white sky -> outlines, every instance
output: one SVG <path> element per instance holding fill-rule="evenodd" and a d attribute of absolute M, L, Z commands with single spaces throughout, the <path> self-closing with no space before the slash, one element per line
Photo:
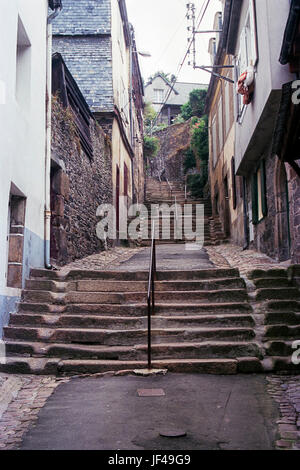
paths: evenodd
<path fill-rule="evenodd" d="M 187 39 L 189 34 L 187 30 L 187 20 L 185 16 L 187 12 L 186 5 L 189 0 L 126 0 L 129 20 L 132 24 L 135 30 L 137 49 L 141 51 L 149 52 L 152 57 L 148 58 L 139 57 L 142 74 L 146 82 L 149 76 L 160 70 L 166 73 L 176 74 L 179 65 L 182 61 L 188 45 Z M 187 65 L 188 59 L 187 59 L 178 78 L 178 81 L 201 83 L 208 83 L 210 79 L 211 75 L 198 69 L 194 70 L 192 66 Z M 208 51 L 208 41 L 214 34 L 197 34 L 197 65 L 210 65 L 210 61 Z M 218 0 L 210 0 L 210 3 L 201 25 L 201 30 L 213 29 L 213 23 L 215 12 L 221 11 L 221 2 Z M 190 0 L 196 7 L 196 19 L 205 0 Z"/>

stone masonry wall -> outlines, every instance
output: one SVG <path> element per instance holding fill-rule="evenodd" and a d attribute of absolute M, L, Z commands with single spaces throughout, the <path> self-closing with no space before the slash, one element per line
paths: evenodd
<path fill-rule="evenodd" d="M 91 120 L 90 130 L 93 148 L 93 159 L 89 158 L 82 150 L 70 110 L 63 108 L 58 100 L 53 98 L 52 127 L 52 161 L 51 190 L 52 227 L 51 242 L 51 255 L 58 264 L 65 264 L 79 258 L 95 253 L 102 248 L 102 243 L 96 236 L 96 225 L 99 220 L 96 216 L 96 208 L 103 203 L 112 203 L 112 183 L 111 150 L 110 140 L 96 122 Z"/>
<path fill-rule="evenodd" d="M 153 158 L 147 170 L 147 176 L 158 179 L 165 169 L 165 175 L 169 181 L 179 181 L 184 182 L 185 177 L 183 169 L 184 154 L 190 145 L 191 138 L 190 121 L 187 122 L 173 125 L 155 133 L 155 136 L 160 140 L 160 149 L 157 156 Z"/>

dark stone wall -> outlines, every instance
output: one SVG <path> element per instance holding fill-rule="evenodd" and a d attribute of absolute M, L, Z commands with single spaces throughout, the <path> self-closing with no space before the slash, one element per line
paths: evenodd
<path fill-rule="evenodd" d="M 190 121 L 187 122 L 173 125 L 155 133 L 154 135 L 160 140 L 160 148 L 157 156 L 148 163 L 147 176 L 158 179 L 165 169 L 165 175 L 169 181 L 177 181 L 184 182 L 185 178 L 183 167 L 183 163 L 185 158 L 185 152 L 190 145 L 191 137 Z"/>
<path fill-rule="evenodd" d="M 73 260 L 87 256 L 101 250 L 102 242 L 96 237 L 96 225 L 99 220 L 96 216 L 96 208 L 103 203 L 112 203 L 112 183 L 111 150 L 110 140 L 95 121 L 91 120 L 90 129 L 93 148 L 93 159 L 89 158 L 82 150 L 71 113 L 68 109 L 64 109 L 58 100 L 54 97 L 53 102 L 52 125 L 52 159 L 51 192 L 51 206 L 52 214 L 51 255 L 58 264 L 65 264 Z"/>

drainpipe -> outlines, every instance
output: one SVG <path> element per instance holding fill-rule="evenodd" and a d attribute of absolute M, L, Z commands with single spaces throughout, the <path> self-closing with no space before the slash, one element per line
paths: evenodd
<path fill-rule="evenodd" d="M 129 69 L 130 77 L 130 142 L 132 150 L 134 149 L 133 123 L 133 85 L 132 81 L 133 65 L 133 27 L 130 23 L 130 47 L 129 51 L 130 55 L 130 64 Z M 132 189 L 132 203 L 134 203 L 135 199 L 134 175 L 134 169 L 135 161 L 134 163 L 135 154 L 134 157 L 131 161 L 131 167 Z"/>
<path fill-rule="evenodd" d="M 46 88 L 46 141 L 45 164 L 45 201 L 44 224 L 44 263 L 46 269 L 52 269 L 53 267 L 50 262 L 50 240 L 51 218 L 50 193 L 50 183 L 51 161 L 51 108 L 52 86 L 52 22 L 59 14 L 62 9 L 61 1 L 57 1 L 54 10 L 54 12 L 47 17 L 47 49 Z"/>

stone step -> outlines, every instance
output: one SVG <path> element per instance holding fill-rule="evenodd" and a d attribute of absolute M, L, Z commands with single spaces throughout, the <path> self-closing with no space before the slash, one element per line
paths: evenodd
<path fill-rule="evenodd" d="M 38 312 L 44 314 L 48 313 L 57 314 L 65 313 L 68 314 L 79 314 L 127 316 L 147 315 L 147 307 L 146 302 L 131 304 L 116 304 L 112 305 L 108 304 L 93 304 L 87 303 L 83 304 L 55 305 L 43 303 L 20 302 L 19 307 L 19 312 L 28 314 Z M 205 303 L 157 303 L 155 305 L 155 313 L 167 315 L 185 315 L 196 314 L 200 315 L 207 314 L 227 314 L 248 313 L 252 313 L 252 308 L 248 302 L 221 302 L 217 303 L 213 302 L 209 304 Z"/>
<path fill-rule="evenodd" d="M 292 287 L 291 284 L 286 277 L 281 277 L 283 278 L 277 277 L 279 278 L 264 278 L 256 279 L 255 278 L 254 283 L 257 289 L 264 288 L 272 288 L 277 287 L 281 288 Z"/>
<path fill-rule="evenodd" d="M 147 361 L 118 361 L 96 360 L 62 360 L 58 358 L 24 358 L 8 357 L 5 364 L 0 365 L 0 372 L 11 373 L 46 375 L 66 375 L 89 374 L 101 373 L 113 371 L 121 371 L 145 369 L 147 366 Z M 234 359 L 170 359 L 166 360 L 152 360 L 152 367 L 159 369 L 166 369 L 172 372 L 184 372 L 189 373 L 194 372 L 206 374 L 236 374 L 238 370 L 239 361 Z"/>
<path fill-rule="evenodd" d="M 294 342 L 293 340 L 283 339 L 285 340 L 275 339 L 274 340 L 268 341 L 264 343 L 264 347 L 267 355 L 270 356 L 287 356 L 291 358 L 292 355 L 295 351 L 296 350 L 292 347 Z"/>
<path fill-rule="evenodd" d="M 277 324 L 296 325 L 300 325 L 300 312 L 298 313 L 291 311 L 289 312 L 274 311 L 270 312 L 266 312 L 265 315 L 265 324 L 268 325 Z"/>
<path fill-rule="evenodd" d="M 244 279 L 238 278 L 221 278 L 217 279 L 201 280 L 165 281 L 155 281 L 155 292 L 166 291 L 178 291 L 207 290 L 214 290 L 222 288 L 244 288 L 246 287 Z M 141 281 L 128 281 L 124 282 L 116 281 L 88 280 L 84 280 L 80 281 L 76 281 L 75 291 L 96 292 L 118 292 L 122 291 L 133 292 L 138 292 L 147 291 L 149 283 Z"/>
<path fill-rule="evenodd" d="M 12 326 L 4 327 L 4 336 L 5 340 L 26 340 L 51 343 L 55 342 L 64 343 L 82 343 L 108 345 L 133 345 L 147 342 L 147 329 L 123 330 L 90 329 L 76 328 L 41 328 Z M 253 329 L 236 327 L 232 328 L 196 328 L 174 328 L 152 329 L 152 343 L 160 343 L 164 341 L 171 342 L 179 342 L 204 341 L 210 339 L 222 341 L 228 340 L 235 341 L 252 339 L 255 335 Z"/>
<path fill-rule="evenodd" d="M 91 315 L 70 315 L 72 314 L 55 315 L 27 314 L 17 313 L 11 315 L 10 326 L 61 328 L 94 328 L 117 329 L 126 329 L 147 328 L 147 316 L 127 317 Z M 152 317 L 152 328 L 174 328 L 186 326 L 187 327 L 207 326 L 230 327 L 236 326 L 243 327 L 249 327 L 254 326 L 254 321 L 252 315 L 201 315 L 193 316 L 189 315 L 181 316 L 161 316 L 156 315 Z"/>
<path fill-rule="evenodd" d="M 293 300 L 288 299 L 286 300 L 283 299 L 279 300 L 274 300 L 266 302 L 266 307 L 265 305 L 266 310 L 271 311 L 292 312 L 296 312 L 300 313 L 300 302 Z"/>
<path fill-rule="evenodd" d="M 287 278 L 287 271 L 284 269 L 277 268 L 273 268 L 268 270 L 257 269 L 253 270 L 248 273 L 248 277 L 253 280 L 255 279 L 270 278 Z"/>
<path fill-rule="evenodd" d="M 71 270 L 66 276 L 58 275 L 59 271 L 54 271 L 42 269 L 31 269 L 31 276 L 37 279 L 51 279 L 60 281 L 86 279 L 120 280 L 148 281 L 148 271 L 137 271 L 133 272 L 119 271 L 106 271 L 84 270 Z M 239 271 L 234 268 L 209 268 L 211 269 L 195 270 L 191 270 L 185 271 L 181 270 L 165 271 L 157 271 L 157 280 L 163 281 L 164 280 L 186 280 L 209 279 L 232 277 L 239 277 Z"/>
<path fill-rule="evenodd" d="M 300 325 L 290 326 L 292 325 L 287 325 L 283 324 L 285 325 L 275 325 L 265 326 L 265 337 L 268 338 L 294 338 L 296 341 L 300 336 Z"/>
<path fill-rule="evenodd" d="M 6 341 L 6 351 L 9 356 L 26 354 L 35 357 L 58 357 L 64 359 L 80 358 L 84 359 L 117 360 L 147 360 L 147 345 L 123 346 L 113 346 L 49 343 L 27 342 L 16 341 L 16 342 Z M 221 358 L 254 357 L 263 358 L 262 354 L 258 345 L 252 342 L 240 342 L 210 341 L 199 343 L 195 342 L 189 343 L 171 343 L 153 344 L 151 350 L 153 359 L 169 359 L 176 358 L 180 359 Z"/>
<path fill-rule="evenodd" d="M 297 288 L 293 287 L 282 287 L 284 288 L 275 287 L 273 288 L 265 288 L 257 289 L 256 294 L 256 300 L 259 301 L 264 300 L 279 299 L 289 299 L 300 300 L 300 292 Z"/>
<path fill-rule="evenodd" d="M 156 302 L 168 302 L 171 298 L 174 302 L 179 301 L 187 303 L 191 303 L 194 301 L 206 302 L 243 301 L 247 300 L 247 290 L 240 288 L 224 289 L 220 290 L 196 290 L 186 291 L 156 291 L 155 296 Z M 140 302 L 146 301 L 145 292 L 122 292 L 118 293 L 112 292 L 111 293 L 105 292 L 69 292 L 65 297 L 65 303 L 95 303 L 99 304 L 103 303 L 118 304 Z M 34 301 L 49 301 L 49 292 L 43 291 L 24 291 L 24 299 Z"/>

